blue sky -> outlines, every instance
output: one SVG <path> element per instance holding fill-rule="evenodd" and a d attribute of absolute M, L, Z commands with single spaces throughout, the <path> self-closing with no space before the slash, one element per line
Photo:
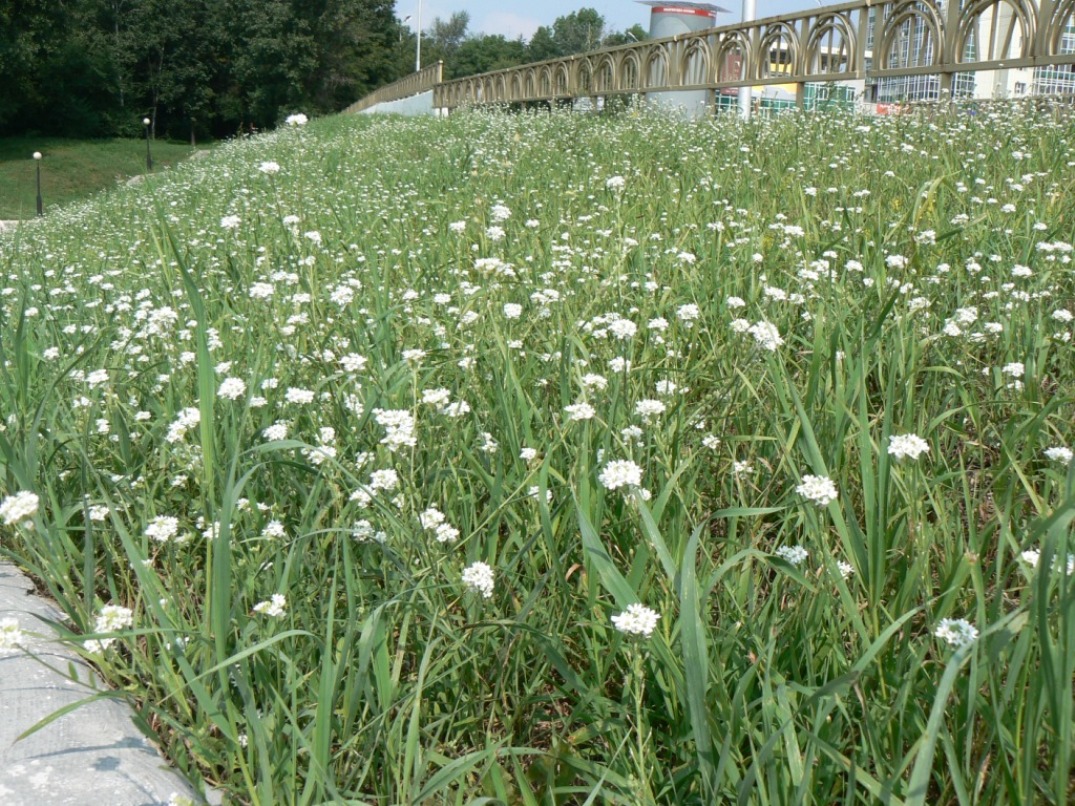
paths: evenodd
<path fill-rule="evenodd" d="M 555 19 L 584 7 L 594 8 L 603 15 L 610 29 L 621 30 L 638 23 L 648 30 L 650 9 L 631 0 L 421 0 L 422 29 L 427 29 L 435 17 L 446 19 L 455 11 L 467 11 L 470 16 L 470 33 L 502 34 L 510 38 L 521 36 L 529 38 L 539 25 L 550 25 Z M 756 0 L 758 18 L 817 7 L 817 0 Z M 741 19 L 742 0 L 704 0 L 729 9 L 730 13 L 717 15 L 717 25 L 728 24 Z M 411 17 L 407 24 L 414 28 L 420 0 L 396 0 L 396 13 L 399 18 Z"/>

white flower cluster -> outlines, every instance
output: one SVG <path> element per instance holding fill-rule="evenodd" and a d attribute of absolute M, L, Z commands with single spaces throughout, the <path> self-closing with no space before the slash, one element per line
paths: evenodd
<path fill-rule="evenodd" d="M 978 629 L 963 619 L 942 619 L 935 630 L 934 635 L 951 645 L 959 647 L 972 643 L 978 636 Z"/>
<path fill-rule="evenodd" d="M 438 543 L 447 544 L 454 543 L 458 538 L 460 534 L 459 530 L 447 522 L 444 514 L 435 507 L 429 507 L 419 515 L 419 520 L 423 528 L 433 533 Z"/>
<path fill-rule="evenodd" d="M 1045 456 L 1049 459 L 1057 462 L 1065 466 L 1069 466 L 1075 456 L 1070 448 L 1063 446 L 1056 446 L 1045 450 Z"/>
<path fill-rule="evenodd" d="M 794 566 L 800 565 L 808 558 L 809 554 L 807 550 L 801 546 L 797 545 L 793 546 L 782 546 L 776 549 L 774 554 Z"/>
<path fill-rule="evenodd" d="M 486 599 L 491 598 L 494 590 L 494 573 L 492 568 L 484 562 L 475 562 L 463 570 L 462 580 L 470 589 L 479 593 Z"/>
<path fill-rule="evenodd" d="M 655 629 L 661 616 L 656 611 L 641 604 L 636 603 L 628 606 L 624 612 L 611 617 L 612 624 L 620 632 L 630 636 L 637 636 L 649 639 Z"/>
<path fill-rule="evenodd" d="M 117 605 L 105 605 L 101 609 L 94 626 L 93 633 L 112 633 L 130 627 L 133 623 L 133 610 Z M 115 642 L 116 638 L 105 638 L 100 640 L 92 639 L 84 642 L 85 649 L 90 652 L 99 652 L 109 647 Z"/>
<path fill-rule="evenodd" d="M 796 492 L 800 495 L 821 507 L 827 506 L 838 498 L 838 492 L 834 483 L 830 478 L 822 476 L 804 475 L 802 483 L 796 487 Z"/>
<path fill-rule="evenodd" d="M 0 652 L 7 651 L 16 650 L 23 644 L 24 638 L 17 619 L 13 618 L 0 619 Z"/>
<path fill-rule="evenodd" d="M 781 336 L 776 326 L 769 322 L 763 320 L 755 323 L 749 327 L 748 332 L 754 337 L 755 341 L 759 346 L 768 351 L 774 352 L 785 343 Z"/>
<path fill-rule="evenodd" d="M 39 496 L 29 491 L 20 491 L 14 495 L 6 497 L 0 504 L 0 518 L 4 525 L 10 525 L 17 524 L 30 519 L 37 513 L 39 506 Z"/>
<path fill-rule="evenodd" d="M 252 608 L 255 613 L 266 615 L 275 618 L 282 618 L 286 613 L 286 606 L 287 604 L 285 595 L 277 593 L 272 595 L 269 600 L 260 602 Z"/>
<path fill-rule="evenodd" d="M 177 518 L 172 516 L 157 516 L 148 524 L 145 530 L 145 535 L 155 542 L 162 543 L 166 543 L 175 538 L 178 532 L 179 522 Z"/>
<path fill-rule="evenodd" d="M 394 410 L 374 409 L 375 422 L 385 428 L 386 436 L 380 443 L 387 446 L 390 451 L 395 452 L 401 447 L 414 447 L 417 443 L 415 433 L 415 419 L 411 412 L 406 410 Z"/>
<path fill-rule="evenodd" d="M 888 454 L 898 459 L 908 458 L 915 460 L 930 450 L 928 443 L 920 437 L 914 434 L 891 435 L 888 450 Z"/>
<path fill-rule="evenodd" d="M 1032 567 L 1036 568 L 1040 562 L 1040 550 L 1032 549 L 1021 552 L 1021 559 Z M 1068 554 L 1067 557 L 1065 573 L 1069 576 L 1075 572 L 1075 554 Z M 1053 557 L 1053 567 L 1056 568 L 1059 564 L 1059 557 Z"/>
<path fill-rule="evenodd" d="M 243 396 L 246 391 L 246 384 L 242 379 L 235 377 L 227 377 L 219 386 L 217 392 L 219 397 L 233 401 Z"/>
<path fill-rule="evenodd" d="M 623 487 L 635 488 L 641 486 L 642 468 L 632 461 L 628 460 L 615 460 L 607 463 L 599 475 L 599 481 L 606 489 L 613 490 Z"/>

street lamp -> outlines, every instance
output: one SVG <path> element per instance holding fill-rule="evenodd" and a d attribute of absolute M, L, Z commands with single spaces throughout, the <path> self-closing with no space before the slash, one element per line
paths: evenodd
<path fill-rule="evenodd" d="M 417 26 L 416 28 L 417 34 L 416 57 L 415 72 L 419 72 L 421 68 L 421 38 L 422 0 L 418 0 L 417 19 Z"/>
<path fill-rule="evenodd" d="M 153 171 L 153 164 L 150 146 L 151 120 L 147 116 L 142 122 L 145 128 L 146 142 L 146 171 Z"/>
<path fill-rule="evenodd" d="M 36 187 L 37 191 L 36 204 L 37 216 L 43 216 L 43 205 L 41 189 L 41 162 L 42 156 L 41 152 L 34 152 L 33 156 L 36 166 Z"/>
<path fill-rule="evenodd" d="M 752 87 L 748 85 L 739 88 L 739 105 L 741 117 L 745 120 L 749 120 L 751 116 L 752 100 Z M 744 25 L 756 19 L 756 0 L 743 0 L 742 5 L 742 22 Z M 749 72 L 749 65 L 747 65 L 747 70 L 741 70 L 741 73 Z M 740 77 L 745 79 L 745 75 Z"/>

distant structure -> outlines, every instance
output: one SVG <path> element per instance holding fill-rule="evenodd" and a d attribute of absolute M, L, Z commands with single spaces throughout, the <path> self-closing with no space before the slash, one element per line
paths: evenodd
<path fill-rule="evenodd" d="M 653 39 L 678 36 L 716 27 L 718 13 L 729 13 L 728 9 L 706 3 L 684 2 L 663 2 L 659 0 L 638 0 L 639 4 L 651 7 L 649 37 Z M 647 99 L 662 105 L 680 107 L 690 118 L 704 114 L 706 105 L 712 103 L 712 90 L 706 87 L 708 80 L 704 73 L 696 76 L 684 76 L 684 83 L 698 85 L 698 89 L 647 93 Z M 649 75 L 651 87 L 667 83 L 665 75 Z M 650 73 L 661 73 L 667 66 L 662 62 L 650 65 Z"/>

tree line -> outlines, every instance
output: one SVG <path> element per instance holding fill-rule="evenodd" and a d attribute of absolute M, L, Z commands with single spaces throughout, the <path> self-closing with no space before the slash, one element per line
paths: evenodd
<path fill-rule="evenodd" d="M 142 118 L 149 117 L 155 135 L 180 138 L 229 135 L 273 126 L 290 112 L 323 113 L 338 111 L 374 89 L 408 74 L 414 69 L 415 35 L 396 15 L 395 0 L 0 0 L 0 135 L 37 134 L 84 137 L 141 134 Z M 602 15 L 586 7 L 539 29 L 529 41 L 470 32 L 467 12 L 455 12 L 446 20 L 436 19 L 423 34 L 423 64 L 443 59 L 448 77 L 453 78 L 644 38 L 640 25 L 623 33 L 608 32 Z"/>

